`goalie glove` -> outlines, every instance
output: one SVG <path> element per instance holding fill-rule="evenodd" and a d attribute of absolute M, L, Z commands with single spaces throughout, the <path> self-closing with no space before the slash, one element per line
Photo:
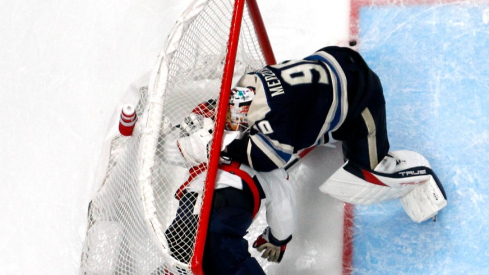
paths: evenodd
<path fill-rule="evenodd" d="M 204 118 L 201 129 L 187 136 L 181 138 L 177 140 L 177 145 L 181 153 L 185 159 L 189 162 L 191 166 L 195 166 L 208 161 L 208 143 L 212 140 L 214 127 L 214 121 L 210 118 Z"/>
<path fill-rule="evenodd" d="M 270 262 L 275 262 L 279 263 L 282 259 L 285 252 L 287 243 L 292 239 L 292 236 L 288 237 L 286 240 L 280 241 L 273 237 L 270 227 L 268 227 L 264 230 L 263 234 L 258 237 L 253 244 L 253 248 L 257 249 L 258 253 L 264 251 L 262 254 L 262 258 L 266 258 Z"/>

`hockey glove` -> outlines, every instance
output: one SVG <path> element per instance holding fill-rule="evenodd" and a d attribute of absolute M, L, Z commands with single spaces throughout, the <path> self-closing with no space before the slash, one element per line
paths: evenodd
<path fill-rule="evenodd" d="M 177 145 L 180 151 L 183 156 L 191 165 L 191 166 L 195 166 L 208 160 L 208 144 L 212 139 L 212 135 L 214 128 L 214 122 L 209 118 L 203 118 L 202 128 L 188 136 L 183 137 L 177 140 Z"/>
<path fill-rule="evenodd" d="M 287 243 L 292 239 L 292 236 L 288 237 L 286 240 L 280 241 L 273 237 L 269 226 L 264 230 L 263 234 L 258 237 L 253 244 L 253 248 L 257 249 L 258 253 L 264 251 L 262 254 L 262 258 L 266 258 L 270 262 L 275 262 L 279 263 L 282 259 L 285 252 Z"/>
<path fill-rule="evenodd" d="M 249 139 L 249 133 L 245 132 L 242 137 L 238 139 L 238 138 L 235 139 L 227 145 L 225 149 L 221 154 L 221 155 L 230 159 L 234 161 L 236 161 L 242 164 L 249 165 L 247 150 Z"/>

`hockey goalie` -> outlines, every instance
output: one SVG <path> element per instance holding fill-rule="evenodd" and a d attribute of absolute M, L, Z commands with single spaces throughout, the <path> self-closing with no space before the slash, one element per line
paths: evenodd
<path fill-rule="evenodd" d="M 400 198 L 408 216 L 415 222 L 421 222 L 433 217 L 448 204 L 443 187 L 428 162 L 421 154 L 407 150 L 390 152 L 385 120 L 385 103 L 379 79 L 368 67 L 360 55 L 349 48 L 327 47 L 302 60 L 285 62 L 277 65 L 267 66 L 260 70 L 246 74 L 239 81 L 233 93 L 248 98 L 242 102 L 234 102 L 231 96 L 231 104 L 247 106 L 246 117 L 234 117 L 247 123 L 248 127 L 237 136 L 224 141 L 222 158 L 241 167 L 247 167 L 260 173 L 280 171 L 297 155 L 316 146 L 326 144 L 337 139 L 343 142 L 346 163 L 320 187 L 321 191 L 339 199 L 354 204 L 370 204 Z M 207 117 L 200 120 L 191 116 L 183 124 L 183 131 L 199 124 L 198 131 L 178 141 L 180 151 L 187 161 L 196 166 L 207 161 L 207 148 L 213 128 L 212 120 Z M 220 252 L 206 254 L 210 258 L 219 259 Z M 273 240 L 273 226 L 272 231 L 266 230 L 264 235 Z M 241 201 L 228 194 L 226 197 L 235 203 Z M 240 179 L 241 184 L 228 186 L 244 190 Z M 216 182 L 218 189 L 223 183 L 223 177 Z M 228 118 L 234 116 L 230 108 Z M 196 184 L 196 180 L 192 179 L 191 184 Z M 207 250 L 212 245 L 206 245 Z"/>
<path fill-rule="evenodd" d="M 205 101 L 192 111 L 196 104 L 213 97 L 220 102 L 229 98 L 216 98 L 220 85 L 220 58 L 191 58 L 192 69 L 184 67 L 177 73 L 168 73 L 167 57 L 178 58 L 172 45 L 162 59 L 161 71 L 153 74 L 152 80 L 143 83 L 160 83 L 150 88 L 138 88 L 132 99 L 132 108 L 123 108 L 120 120 L 120 133 L 133 136 L 110 139 L 102 185 L 90 205 L 87 238 L 82 257 L 82 269 L 87 274 L 186 274 L 193 259 L 195 236 L 196 227 L 200 220 L 209 225 L 203 263 L 206 274 L 232 274 L 241 271 L 245 274 L 263 274 L 263 270 L 247 251 L 248 243 L 242 238 L 261 205 L 267 208 L 267 226 L 253 244 L 269 261 L 280 262 L 294 231 L 295 200 L 284 168 L 313 147 L 341 140 L 346 163 L 319 188 L 323 192 L 344 201 L 356 204 L 369 204 L 400 198 L 407 213 L 415 222 L 422 222 L 434 216 L 448 204 L 443 188 L 425 157 L 412 151 L 390 151 L 386 128 L 385 103 L 380 80 L 357 52 L 349 48 L 326 47 L 301 60 L 292 60 L 259 68 L 242 62 L 244 74 L 237 83 L 231 99 L 228 117 L 228 133 L 224 136 L 220 163 L 216 180 L 210 183 L 215 188 L 210 220 L 201 220 L 199 214 L 205 200 L 203 184 L 209 164 L 209 146 L 214 145 L 214 128 L 213 100 Z M 176 85 L 169 76 L 189 76 Z M 207 53 L 197 48 L 192 54 Z M 190 33 L 190 37 L 203 37 Z M 319 163 L 315 169 L 323 169 Z"/>
<path fill-rule="evenodd" d="M 391 199 L 400 198 L 407 213 L 415 222 L 421 222 L 435 216 L 447 204 L 445 192 L 427 160 L 418 153 L 407 151 L 399 151 L 389 152 L 390 147 L 387 134 L 384 96 L 379 78 L 368 66 L 359 53 L 349 48 L 328 46 L 301 60 L 291 60 L 244 75 L 237 86 L 252 87 L 256 90 L 256 96 L 249 108 L 248 118 L 250 125 L 250 130 L 243 138 L 235 140 L 229 144 L 223 154 L 228 157 L 248 165 L 257 171 L 269 171 L 285 166 L 304 151 L 337 140 L 341 140 L 346 164 L 322 185 L 320 190 L 341 200 L 356 204 L 369 204 Z"/>

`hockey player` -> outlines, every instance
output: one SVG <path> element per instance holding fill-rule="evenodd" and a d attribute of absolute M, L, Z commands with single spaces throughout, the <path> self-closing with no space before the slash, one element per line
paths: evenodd
<path fill-rule="evenodd" d="M 291 240 L 295 225 L 295 196 L 286 171 L 282 169 L 276 169 L 270 172 L 258 173 L 246 165 L 222 159 L 217 173 L 216 182 L 203 260 L 203 267 L 205 274 L 265 274 L 255 258 L 251 257 L 248 251 L 248 244 L 244 237 L 261 205 L 266 206 L 266 217 L 268 226 L 253 244 L 254 248 L 263 253 L 262 257 L 272 262 L 280 262 L 284 254 L 287 243 Z M 192 241 L 180 239 L 186 235 L 177 231 L 192 227 L 196 222 L 196 216 L 189 214 L 193 209 L 205 178 L 205 173 L 200 173 L 206 169 L 207 155 L 207 144 L 210 140 L 214 125 L 213 118 L 213 111 L 215 102 L 211 100 L 198 106 L 180 125 L 182 136 L 177 142 L 181 153 L 192 167 L 188 181 L 181 186 L 176 195 L 179 200 L 179 209 L 175 220 L 165 233 L 171 249 L 174 256 L 185 262 L 189 261 L 190 254 L 180 254 L 193 246 Z M 254 91 L 247 88 L 233 89 L 230 101 L 230 107 L 226 125 L 227 130 L 225 134 L 233 138 L 245 131 L 247 127 L 246 111 L 254 97 Z"/>
<path fill-rule="evenodd" d="M 424 157 L 414 152 L 402 151 L 390 154 L 386 125 L 385 99 L 379 78 L 367 65 L 361 56 L 351 48 L 335 47 L 326 47 L 301 60 L 287 61 L 277 65 L 267 66 L 258 71 L 244 75 L 236 85 L 240 87 L 249 87 L 257 93 L 249 107 L 248 120 L 251 129 L 243 138 L 234 140 L 224 151 L 222 155 L 248 165 L 258 171 L 270 171 L 283 167 L 297 155 L 316 146 L 337 140 L 341 140 L 346 164 L 321 187 L 322 191 L 351 203 L 373 203 L 388 199 L 406 197 L 403 204 L 412 219 L 419 222 L 431 217 L 447 204 L 443 188 Z"/>

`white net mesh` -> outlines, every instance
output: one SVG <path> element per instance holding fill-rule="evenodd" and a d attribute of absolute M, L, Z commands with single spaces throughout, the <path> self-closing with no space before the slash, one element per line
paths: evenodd
<path fill-rule="evenodd" d="M 140 97 L 136 110 L 139 120 L 131 137 L 117 136 L 113 138 L 104 180 L 89 207 L 87 232 L 81 260 L 81 274 L 193 274 L 188 265 L 193 255 L 196 229 L 198 225 L 201 197 L 194 194 L 205 194 L 205 190 L 200 190 L 196 193 L 183 193 L 186 197 L 179 202 L 174 196 L 176 192 L 188 178 L 192 167 L 181 155 L 176 142 L 182 135 L 179 125 L 199 103 L 214 99 L 218 101 L 234 5 L 232 0 L 218 0 L 212 1 L 196 0 L 177 23 L 162 54 L 148 87 L 139 89 Z M 265 62 L 247 9 L 245 5 L 234 75 L 238 77 L 248 71 L 261 68 Z M 205 164 L 192 170 L 205 176 Z"/>

